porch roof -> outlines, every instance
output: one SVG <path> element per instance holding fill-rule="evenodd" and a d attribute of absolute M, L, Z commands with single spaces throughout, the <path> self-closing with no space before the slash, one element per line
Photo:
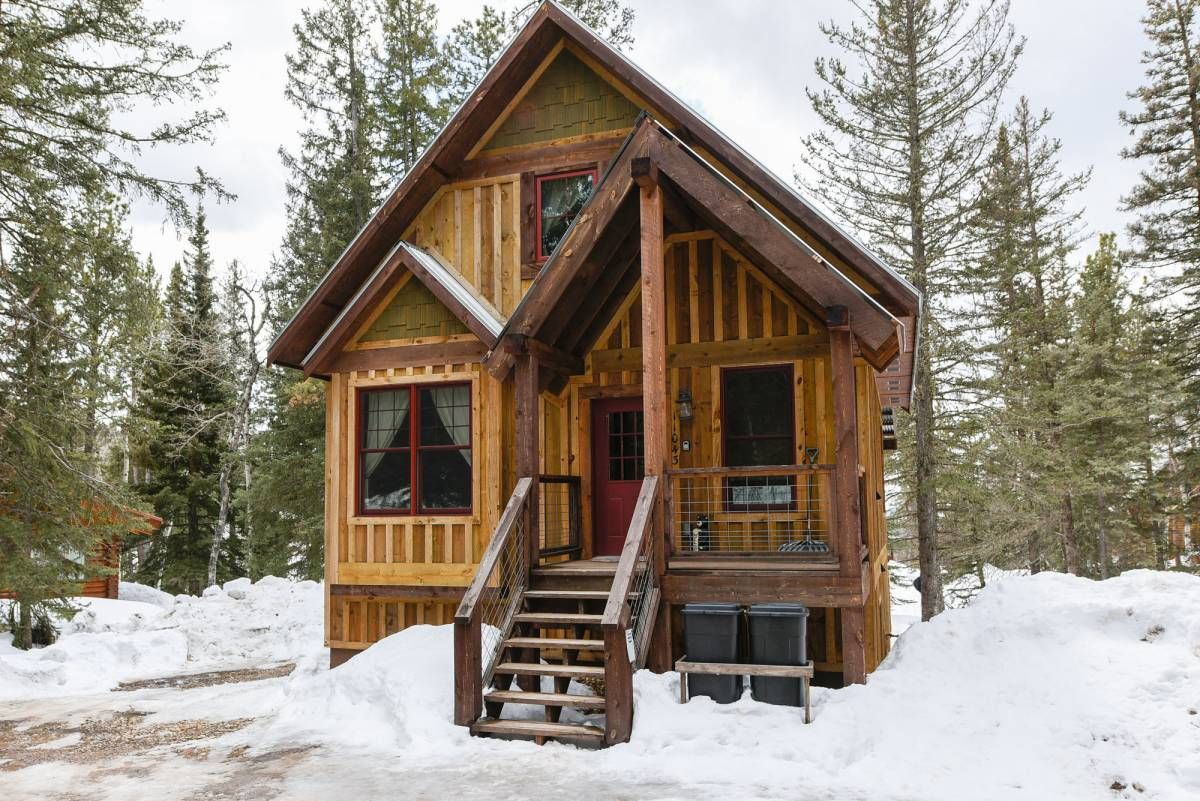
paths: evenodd
<path fill-rule="evenodd" d="M 715 230 L 800 303 L 823 321 L 830 307 L 845 307 L 864 359 L 883 371 L 906 344 L 905 324 L 706 159 L 658 121 L 643 115 L 556 249 L 501 332 L 498 347 L 485 360 L 493 374 L 503 375 L 511 364 L 513 349 L 504 347 L 507 337 L 531 338 L 570 357 L 581 358 L 590 349 L 639 277 L 640 231 L 635 173 L 653 170 L 665 194 L 667 225 L 686 230 L 697 224 Z"/>

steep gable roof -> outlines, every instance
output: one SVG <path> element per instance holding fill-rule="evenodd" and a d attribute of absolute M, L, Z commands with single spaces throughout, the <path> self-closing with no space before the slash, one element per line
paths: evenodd
<path fill-rule="evenodd" d="M 502 116 L 514 96 L 560 42 L 569 41 L 600 73 L 606 72 L 645 102 L 646 110 L 672 129 L 679 139 L 716 164 L 777 211 L 780 216 L 820 243 L 874 287 L 876 304 L 896 317 L 916 317 L 920 311 L 920 297 L 916 290 L 882 261 L 799 196 L 786 184 L 553 0 L 545 0 L 510 43 L 474 91 L 338 259 L 271 346 L 267 357 L 274 363 L 300 368 L 331 326 L 362 293 L 364 283 L 381 269 L 409 224 L 440 187 L 452 179 L 458 167 Z"/>

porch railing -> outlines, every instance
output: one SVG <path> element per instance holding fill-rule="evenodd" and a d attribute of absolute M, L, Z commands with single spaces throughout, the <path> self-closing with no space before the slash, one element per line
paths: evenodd
<path fill-rule="evenodd" d="M 519 479 L 472 580 L 455 615 L 454 644 L 455 722 L 459 725 L 470 725 L 482 714 L 483 690 L 490 685 L 501 653 L 502 640 L 521 604 L 530 571 L 530 545 L 528 531 L 532 478 L 524 477 Z"/>
<path fill-rule="evenodd" d="M 827 555 L 835 553 L 833 502 L 836 484 L 835 465 L 814 464 L 753 467 L 688 468 L 669 471 L 668 525 L 676 554 L 762 555 L 766 554 Z"/>
<path fill-rule="evenodd" d="M 579 476 L 542 474 L 539 478 L 538 499 L 540 508 L 539 525 L 539 557 L 544 558 L 566 555 L 576 557 L 582 555 L 582 503 L 581 480 Z"/>
<path fill-rule="evenodd" d="M 660 596 L 659 572 L 655 563 L 657 545 L 661 532 L 656 533 L 656 509 L 660 492 L 660 477 L 647 475 L 643 480 L 623 549 L 619 559 L 601 624 L 604 638 L 606 702 L 606 743 L 611 744 L 627 741 L 632 731 L 633 709 L 632 673 L 645 665 Z"/>

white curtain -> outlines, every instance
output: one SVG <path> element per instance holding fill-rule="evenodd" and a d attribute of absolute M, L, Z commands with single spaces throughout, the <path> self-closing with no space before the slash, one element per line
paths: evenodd
<path fill-rule="evenodd" d="M 456 446 L 466 446 L 470 444 L 470 388 L 466 386 L 437 387 L 429 390 L 440 421 Z"/>
<path fill-rule="evenodd" d="M 402 428 L 409 413 L 410 393 L 406 390 L 396 392 L 380 392 L 370 393 L 367 397 L 367 426 L 365 447 L 370 448 L 380 448 L 392 446 L 397 432 Z M 365 461 L 366 473 L 368 478 L 384 457 L 385 453 L 367 453 Z M 407 448 L 409 443 L 405 442 L 399 445 Z"/>

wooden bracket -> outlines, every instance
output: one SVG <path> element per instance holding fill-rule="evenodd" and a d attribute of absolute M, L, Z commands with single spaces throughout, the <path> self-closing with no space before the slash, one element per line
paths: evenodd
<path fill-rule="evenodd" d="M 660 184 L 658 168 L 654 161 L 647 156 L 633 158 L 630 165 L 631 175 L 635 182 L 644 190 L 651 188 Z"/>

